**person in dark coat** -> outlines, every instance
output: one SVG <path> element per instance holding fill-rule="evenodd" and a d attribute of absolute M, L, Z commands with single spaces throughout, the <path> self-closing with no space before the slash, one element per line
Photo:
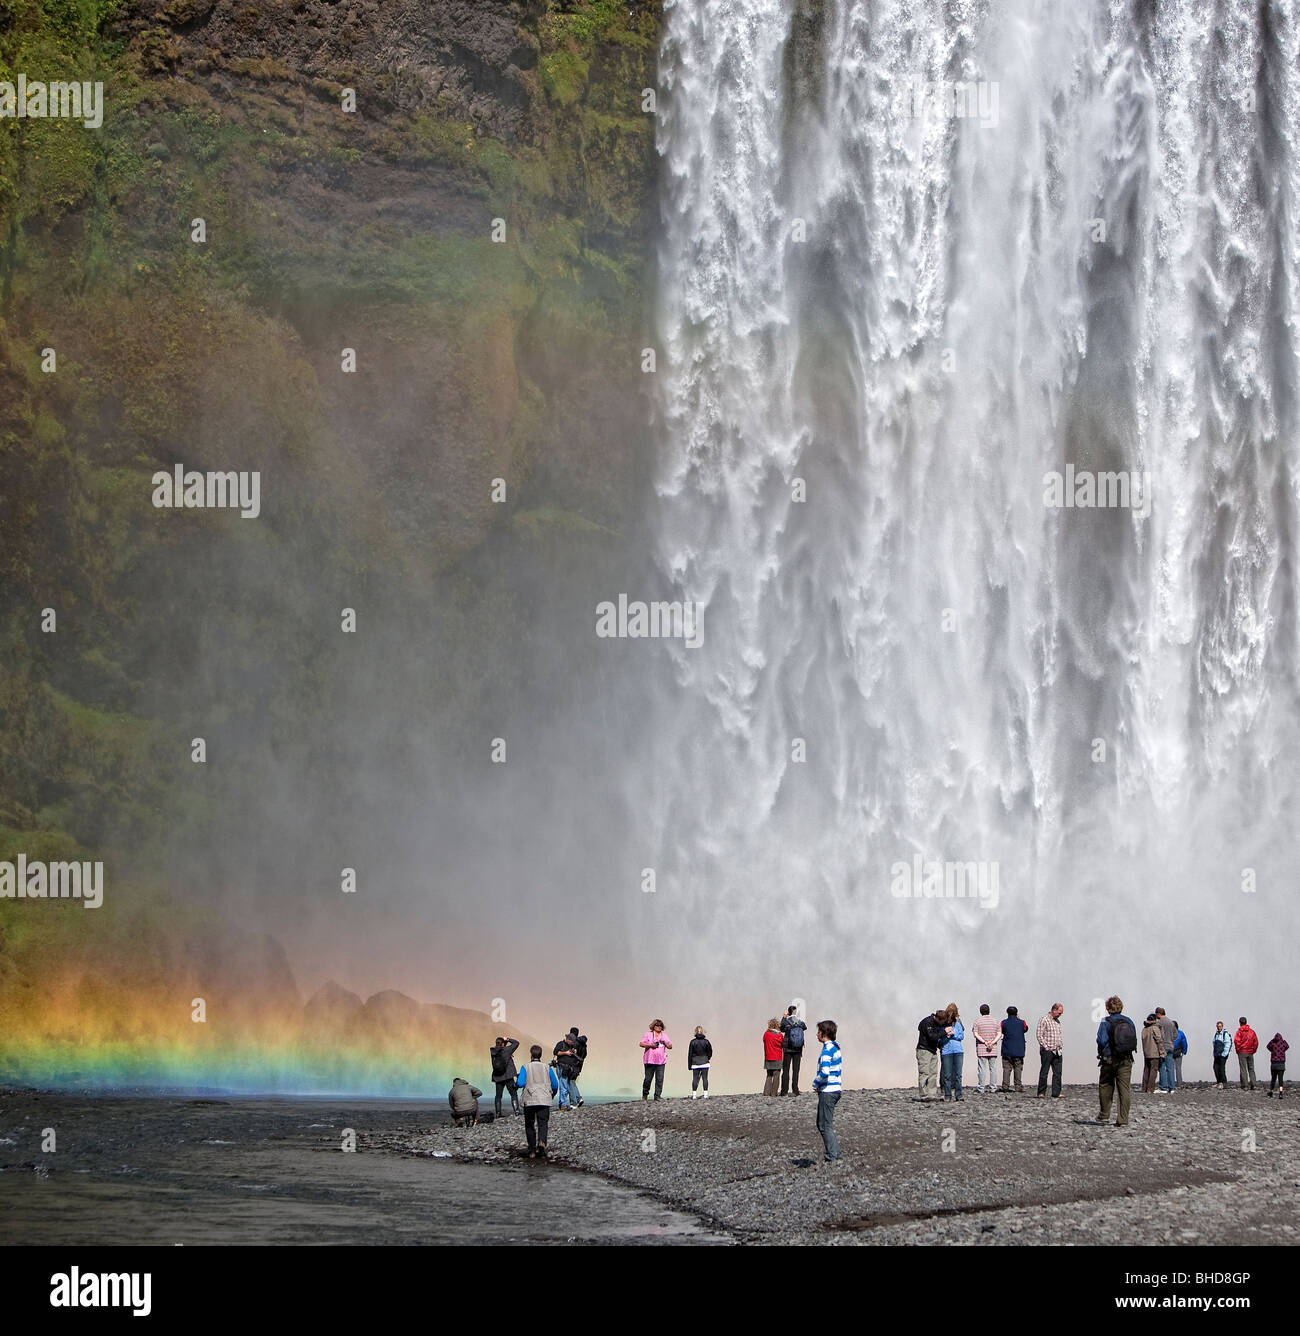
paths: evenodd
<path fill-rule="evenodd" d="M 467 1082 L 462 1078 L 456 1077 L 448 1094 L 448 1101 L 457 1126 L 477 1125 L 478 1120 L 478 1100 L 482 1095 L 482 1091 Z"/>
<path fill-rule="evenodd" d="M 1018 1016 L 1018 1008 L 1010 1005 L 1006 1010 L 1006 1017 L 1000 1024 L 1002 1035 L 1001 1045 L 1002 1077 L 1000 1091 L 1009 1093 L 1014 1089 L 1015 1093 L 1023 1093 L 1022 1076 L 1028 1023 Z"/>
<path fill-rule="evenodd" d="M 1271 1099 L 1275 1088 L 1280 1099 L 1284 1094 L 1284 1082 L 1286 1055 L 1289 1044 L 1278 1032 L 1266 1046 L 1270 1055 L 1271 1081 L 1268 1095 Z"/>
<path fill-rule="evenodd" d="M 699 1085 L 703 1084 L 703 1098 L 709 1098 L 708 1077 L 713 1051 L 711 1043 L 707 1038 L 703 1027 L 697 1026 L 688 1048 L 688 1066 L 692 1075 L 691 1099 L 699 1098 Z"/>
<path fill-rule="evenodd" d="M 517 1070 L 513 1057 L 514 1052 L 518 1049 L 520 1041 L 512 1038 L 498 1037 L 490 1052 L 492 1071 L 492 1079 L 495 1086 L 495 1116 L 499 1118 L 502 1114 L 502 1094 L 508 1089 L 512 1110 L 517 1115 L 520 1111 L 516 1087 Z"/>

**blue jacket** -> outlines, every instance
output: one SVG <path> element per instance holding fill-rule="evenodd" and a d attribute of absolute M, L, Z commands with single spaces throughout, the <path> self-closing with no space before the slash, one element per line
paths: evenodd
<path fill-rule="evenodd" d="M 1017 1016 L 1004 1018 L 1001 1024 L 1002 1035 L 1001 1056 L 1008 1058 L 1023 1058 L 1025 1054 L 1025 1036 L 1027 1032 L 1027 1022 Z"/>
<path fill-rule="evenodd" d="M 1224 1058 L 1232 1054 L 1233 1048 L 1233 1032 L 1226 1028 L 1216 1032 L 1213 1038 L 1214 1056 Z"/>
<path fill-rule="evenodd" d="M 1188 1050 L 1186 1035 L 1180 1028 L 1177 1033 L 1177 1038 L 1174 1051 L 1175 1055 L 1181 1054 L 1185 1055 Z"/>
<path fill-rule="evenodd" d="M 941 1050 L 941 1055 L 956 1054 L 963 1053 L 964 1027 L 958 1018 L 953 1025 L 954 1035 L 946 1041 Z"/>
<path fill-rule="evenodd" d="M 1133 1028 L 1139 1047 L 1141 1031 L 1126 1014 L 1121 1012 L 1102 1020 L 1099 1026 L 1097 1036 L 1098 1054 L 1101 1059 L 1108 1059 L 1111 1055 L 1109 1043 L 1111 1022 L 1122 1019 L 1127 1021 Z"/>

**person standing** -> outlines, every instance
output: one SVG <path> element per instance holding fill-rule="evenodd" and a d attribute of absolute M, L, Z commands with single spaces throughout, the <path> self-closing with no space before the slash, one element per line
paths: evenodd
<path fill-rule="evenodd" d="M 1017 1007 L 1008 1005 L 1006 1017 L 1001 1023 L 1002 1041 L 1001 1047 L 1002 1069 L 1001 1091 L 1011 1093 L 1013 1077 L 1015 1093 L 1023 1093 L 1022 1074 L 1028 1025 L 1018 1015 Z"/>
<path fill-rule="evenodd" d="M 772 1017 L 769 1021 L 763 1034 L 764 1066 L 765 1075 L 763 1096 L 778 1096 L 784 1038 L 778 1018 Z"/>
<path fill-rule="evenodd" d="M 494 1112 L 497 1119 L 502 1117 L 502 1095 L 508 1090 L 513 1113 L 519 1114 L 519 1105 L 515 1085 L 517 1071 L 513 1056 L 514 1052 L 518 1049 L 520 1040 L 504 1037 L 497 1037 L 495 1044 L 490 1050 L 492 1078 L 495 1088 Z"/>
<path fill-rule="evenodd" d="M 1182 1070 L 1182 1061 L 1187 1052 L 1187 1037 L 1176 1020 L 1173 1022 L 1176 1032 L 1175 1046 L 1173 1051 L 1174 1067 L 1174 1085 L 1175 1089 L 1182 1087 L 1183 1083 Z"/>
<path fill-rule="evenodd" d="M 997 1060 L 997 1047 L 1001 1034 L 1000 1024 L 990 1016 L 990 1004 L 981 1004 L 979 1018 L 971 1025 L 976 1042 L 977 1070 L 977 1093 L 994 1093 L 996 1084 L 995 1071 Z"/>
<path fill-rule="evenodd" d="M 1124 1014 L 1122 1000 L 1116 995 L 1106 1000 L 1107 1017 L 1099 1024 L 1097 1038 L 1099 1069 L 1099 1122 L 1108 1124 L 1113 1099 L 1116 1105 L 1116 1127 L 1128 1126 L 1131 1106 L 1132 1068 L 1137 1045 L 1137 1031 L 1134 1022 Z"/>
<path fill-rule="evenodd" d="M 920 1098 L 925 1101 L 937 1098 L 940 1063 L 940 1052 L 949 1037 L 944 1025 L 944 1014 L 942 1010 L 937 1010 L 918 1022 L 918 1042 L 916 1052 L 918 1072 L 918 1089 Z"/>
<path fill-rule="evenodd" d="M 1266 1046 L 1270 1055 L 1271 1080 L 1268 1097 L 1272 1098 L 1275 1087 L 1279 1099 L 1283 1097 L 1286 1054 L 1289 1045 L 1278 1031 Z"/>
<path fill-rule="evenodd" d="M 811 1085 L 818 1098 L 816 1124 L 823 1141 L 825 1162 L 832 1162 L 841 1158 L 841 1152 L 833 1127 L 834 1110 L 840 1099 L 842 1087 L 842 1054 L 837 1042 L 837 1024 L 832 1020 L 825 1020 L 817 1024 L 817 1039 L 822 1043 L 817 1072 Z"/>
<path fill-rule="evenodd" d="M 705 1034 L 703 1027 L 697 1026 L 688 1047 L 688 1063 L 692 1076 L 691 1099 L 699 1098 L 698 1086 L 703 1085 L 703 1096 L 706 1100 L 709 1096 L 708 1085 L 708 1077 L 713 1049 Z"/>
<path fill-rule="evenodd" d="M 482 1097 L 482 1091 L 461 1078 L 455 1077 L 448 1094 L 448 1100 L 456 1127 L 478 1124 L 478 1099 Z"/>
<path fill-rule="evenodd" d="M 1233 1050 L 1232 1035 L 1221 1020 L 1216 1023 L 1216 1029 L 1212 1042 L 1214 1074 L 1217 1090 L 1221 1091 L 1227 1089 L 1226 1072 L 1226 1063 Z"/>
<path fill-rule="evenodd" d="M 797 1016 L 797 1007 L 791 1004 L 781 1022 L 783 1040 L 780 1094 L 784 1097 L 788 1094 L 799 1096 L 799 1074 L 807 1024 Z"/>
<path fill-rule="evenodd" d="M 517 1074 L 516 1085 L 521 1091 L 529 1158 L 546 1157 L 551 1101 L 560 1088 L 555 1068 L 542 1063 L 543 1050 L 539 1044 L 530 1047 L 530 1060 Z"/>
<path fill-rule="evenodd" d="M 570 1036 L 566 1033 L 554 1047 L 552 1064 L 557 1074 L 559 1097 L 559 1111 L 567 1110 L 575 1103 L 570 1088 L 571 1079 L 576 1082 L 577 1060 L 577 1052 Z"/>
<path fill-rule="evenodd" d="M 1063 1005 L 1058 1002 L 1052 1004 L 1048 1014 L 1039 1019 L 1036 1032 L 1040 1055 L 1040 1069 L 1037 1091 L 1037 1098 L 1045 1098 L 1049 1072 L 1052 1079 L 1052 1099 L 1062 1098 L 1061 1090 L 1063 1051 L 1063 1039 L 1060 1018 L 1063 1013 Z"/>
<path fill-rule="evenodd" d="M 648 1099 L 652 1081 L 655 1088 L 654 1101 L 661 1100 L 667 1052 L 673 1047 L 671 1041 L 666 1034 L 663 1021 L 655 1018 L 639 1042 L 643 1052 L 644 1072 L 642 1102 Z"/>
<path fill-rule="evenodd" d="M 1150 1013 L 1144 1023 L 1141 1039 L 1144 1058 L 1144 1067 L 1142 1089 L 1144 1093 L 1157 1093 L 1157 1081 L 1164 1054 L 1163 1038 L 1158 1018 L 1154 1013 Z"/>
<path fill-rule="evenodd" d="M 567 1080 L 569 1106 L 575 1108 L 584 1105 L 578 1086 L 578 1078 L 581 1074 L 587 1055 L 587 1037 L 579 1033 L 578 1027 L 572 1026 L 565 1038 L 568 1042 L 569 1056 L 564 1074 Z"/>
<path fill-rule="evenodd" d="M 1163 1007 L 1157 1007 L 1154 1012 L 1161 1032 L 1163 1053 L 1160 1066 L 1159 1087 L 1162 1093 L 1173 1093 L 1175 1086 L 1175 1071 L 1174 1054 L 1177 1038 L 1177 1026 L 1167 1015 Z"/>
<path fill-rule="evenodd" d="M 962 1101 L 962 1071 L 964 1060 L 964 1030 L 956 1003 L 951 1003 L 944 1011 L 944 1021 L 947 1038 L 940 1052 L 942 1092 L 944 1101 Z"/>
<path fill-rule="evenodd" d="M 1257 1035 L 1249 1025 L 1246 1016 L 1241 1016 L 1239 1023 L 1239 1028 L 1234 1036 L 1233 1041 L 1238 1060 L 1241 1089 L 1256 1090 L 1254 1063 L 1254 1055 L 1258 1049 L 1259 1043 Z"/>

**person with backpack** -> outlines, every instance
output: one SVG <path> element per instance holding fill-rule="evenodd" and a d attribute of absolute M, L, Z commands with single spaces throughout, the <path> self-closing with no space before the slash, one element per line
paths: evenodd
<path fill-rule="evenodd" d="M 941 1071 L 941 1083 L 944 1101 L 963 1102 L 962 1081 L 962 1070 L 964 1062 L 964 1028 L 960 1019 L 957 1004 L 951 1002 L 944 1012 L 945 1027 L 948 1037 L 940 1053 Z"/>
<path fill-rule="evenodd" d="M 706 1036 L 703 1027 L 697 1026 L 688 1047 L 688 1065 L 692 1076 L 691 1099 L 699 1098 L 699 1087 L 702 1082 L 704 1099 L 709 1097 L 708 1078 L 713 1050 L 710 1042 Z"/>
<path fill-rule="evenodd" d="M 1284 1092 L 1285 1056 L 1289 1045 L 1278 1031 L 1266 1046 L 1270 1054 L 1271 1080 L 1268 1097 L 1272 1098 L 1275 1087 L 1279 1099 L 1283 1097 Z"/>
<path fill-rule="evenodd" d="M 1011 1094 L 1013 1077 L 1015 1093 L 1023 1093 L 1022 1073 L 1025 1054 L 1027 1023 L 1019 1017 L 1017 1007 L 1008 1005 L 1006 1017 L 1001 1023 L 1002 1042 L 1001 1046 L 1002 1072 L 1001 1091 Z"/>
<path fill-rule="evenodd" d="M 833 1127 L 834 1112 L 842 1092 L 842 1054 L 837 1042 L 837 1024 L 831 1020 L 825 1020 L 817 1024 L 817 1037 L 823 1046 L 819 1056 L 818 1069 L 811 1086 L 818 1097 L 816 1124 L 823 1141 L 825 1162 L 832 1162 L 841 1158 L 841 1152 Z"/>
<path fill-rule="evenodd" d="M 777 1017 L 772 1017 L 763 1033 L 764 1067 L 765 1075 L 763 1096 L 778 1096 L 784 1038 Z"/>
<path fill-rule="evenodd" d="M 1150 1013 L 1144 1023 L 1141 1038 L 1144 1061 L 1142 1088 L 1143 1093 L 1158 1093 L 1157 1084 L 1162 1062 L 1165 1055 L 1163 1035 L 1156 1013 Z"/>
<path fill-rule="evenodd" d="M 495 1086 L 495 1117 L 502 1117 L 502 1096 L 508 1089 L 513 1113 L 518 1114 L 520 1110 L 515 1085 L 517 1071 L 513 1056 L 514 1052 L 518 1049 L 520 1041 L 506 1037 L 497 1037 L 495 1044 L 490 1050 L 492 1080 Z"/>
<path fill-rule="evenodd" d="M 1177 1021 L 1173 1021 L 1176 1033 L 1175 1043 L 1173 1051 L 1174 1069 L 1174 1087 L 1178 1088 L 1183 1085 L 1182 1070 L 1182 1061 L 1187 1052 L 1187 1039 L 1185 1034 L 1179 1026 Z"/>
<path fill-rule="evenodd" d="M 1132 1068 L 1137 1046 L 1137 1031 L 1134 1022 L 1124 1014 L 1122 1000 L 1116 995 L 1106 1000 L 1107 1017 L 1099 1024 L 1097 1036 L 1099 1071 L 1099 1122 L 1109 1124 L 1112 1101 L 1116 1106 L 1116 1127 L 1128 1126 L 1131 1106 Z"/>
<path fill-rule="evenodd" d="M 1216 1084 L 1216 1090 L 1221 1091 L 1227 1089 L 1226 1072 L 1226 1062 L 1232 1051 L 1232 1034 L 1227 1030 L 1221 1020 L 1216 1023 L 1216 1029 L 1212 1042 L 1214 1076 Z"/>
<path fill-rule="evenodd" d="M 807 1024 L 797 1017 L 797 1007 L 793 1004 L 788 1007 L 785 1017 L 780 1021 L 783 1038 L 780 1095 L 788 1095 L 799 1096 L 799 1074 Z"/>
<path fill-rule="evenodd" d="M 997 1059 L 997 1046 L 1001 1036 L 1000 1024 L 991 1017 L 989 1004 L 981 1004 L 979 1018 L 972 1024 L 972 1031 L 976 1040 L 977 1072 L 977 1093 L 983 1093 L 987 1085 L 987 1093 L 993 1093 L 996 1085 L 995 1066 Z"/>
<path fill-rule="evenodd" d="M 1256 1087 L 1254 1065 L 1254 1055 L 1258 1049 L 1259 1043 L 1257 1035 L 1248 1024 L 1246 1016 L 1241 1016 L 1239 1023 L 1239 1028 L 1234 1036 L 1233 1043 L 1238 1059 L 1241 1088 L 1253 1091 Z"/>
<path fill-rule="evenodd" d="M 918 1073 L 918 1088 L 920 1100 L 927 1101 L 937 1098 L 940 1064 L 940 1052 L 950 1036 L 945 1026 L 943 1010 L 937 1010 L 918 1021 L 918 1040 L 916 1054 Z"/>
<path fill-rule="evenodd" d="M 521 1091 L 529 1158 L 546 1157 L 551 1101 L 559 1090 L 559 1083 L 555 1068 L 542 1063 L 543 1049 L 539 1044 L 530 1047 L 530 1061 L 518 1072 L 516 1084 Z"/>
<path fill-rule="evenodd" d="M 572 1026 L 566 1037 L 569 1042 L 570 1055 L 567 1074 L 569 1101 L 571 1107 L 582 1107 L 585 1102 L 581 1096 L 577 1082 L 584 1066 L 587 1055 L 587 1036 L 579 1034 L 578 1027 Z"/>
<path fill-rule="evenodd" d="M 659 1101 L 662 1097 L 663 1084 L 667 1053 L 672 1047 L 672 1043 L 666 1034 L 664 1022 L 656 1017 L 638 1043 L 643 1052 L 644 1072 L 642 1102 L 648 1100 L 652 1082 L 655 1088 L 654 1100 Z"/>
<path fill-rule="evenodd" d="M 578 1064 L 577 1049 L 570 1034 L 565 1034 L 554 1047 L 551 1065 L 556 1070 L 559 1096 L 559 1110 L 566 1111 L 574 1106 L 575 1101 L 570 1086 L 570 1081 L 576 1083 Z"/>

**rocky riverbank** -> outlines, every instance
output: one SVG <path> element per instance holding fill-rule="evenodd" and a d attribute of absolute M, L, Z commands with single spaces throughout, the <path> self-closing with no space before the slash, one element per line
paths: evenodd
<path fill-rule="evenodd" d="M 1294 1244 L 1300 1234 L 1299 1096 L 1280 1101 L 1238 1091 L 1189 1086 L 1170 1098 L 1134 1093 L 1131 1121 L 1125 1130 L 1097 1124 L 1096 1089 L 1072 1085 L 1058 1102 L 1026 1095 L 968 1095 L 962 1103 L 919 1102 L 911 1090 L 845 1091 L 835 1121 L 845 1158 L 835 1165 L 823 1164 L 812 1095 L 774 1100 L 752 1095 L 609 1104 L 551 1115 L 550 1163 L 534 1165 L 537 1173 L 554 1173 L 556 1165 L 587 1171 L 639 1187 L 745 1242 L 901 1244 Z M 524 1155 L 523 1119 L 510 1118 L 474 1128 L 362 1134 L 361 1148 L 489 1162 L 515 1161 Z"/>

